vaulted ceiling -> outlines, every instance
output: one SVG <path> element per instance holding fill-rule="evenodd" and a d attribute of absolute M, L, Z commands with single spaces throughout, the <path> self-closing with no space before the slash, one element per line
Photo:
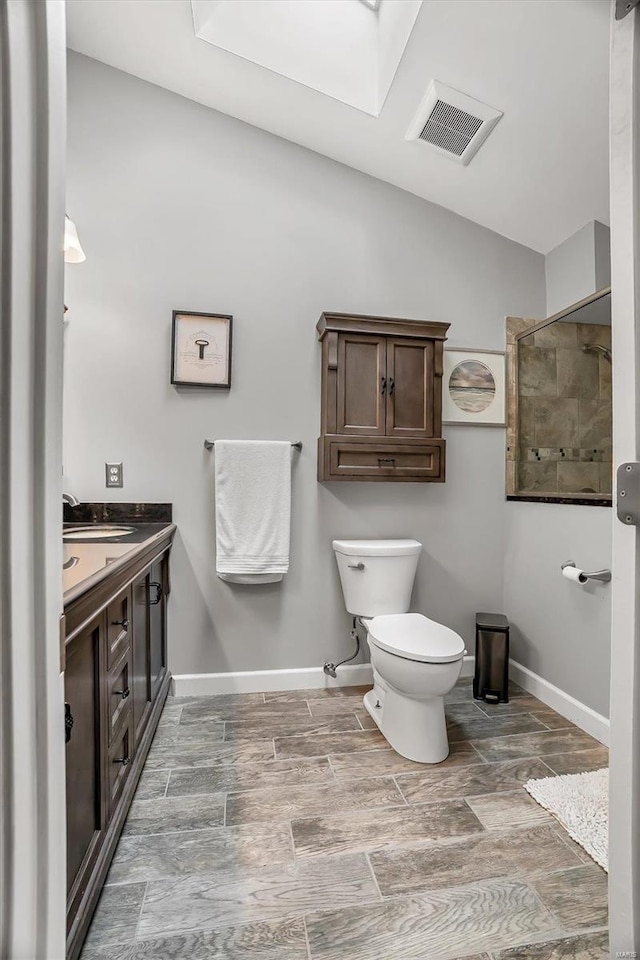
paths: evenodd
<path fill-rule="evenodd" d="M 408 38 L 381 109 L 367 112 L 281 73 L 272 60 L 270 68 L 219 45 L 196 36 L 191 0 L 67 0 L 68 42 L 70 48 L 325 155 L 445 207 L 545 254 L 592 219 L 608 223 L 608 134 L 609 0 L 424 0 Z M 429 85 L 434 79 L 501 110 L 504 115 L 469 165 L 463 166 L 423 143 L 404 138 Z M 383 0 L 377 14 L 356 0 L 323 0 L 338 14 L 340 4 L 359 4 L 367 17 L 381 16 L 385 3 L 416 5 L 415 0 Z M 214 0 L 218 7 L 233 3 L 236 11 L 241 6 L 249 24 L 262 0 Z M 325 35 L 317 53 L 330 65 L 335 50 Z M 306 0 L 278 0 L 283 4 L 295 2 L 303 15 Z"/>

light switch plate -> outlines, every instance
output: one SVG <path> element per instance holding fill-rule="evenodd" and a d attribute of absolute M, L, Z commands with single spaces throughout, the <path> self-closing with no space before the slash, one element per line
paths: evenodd
<path fill-rule="evenodd" d="M 112 488 L 114 487 L 123 488 L 123 462 L 105 463 L 106 479 L 106 488 Z"/>

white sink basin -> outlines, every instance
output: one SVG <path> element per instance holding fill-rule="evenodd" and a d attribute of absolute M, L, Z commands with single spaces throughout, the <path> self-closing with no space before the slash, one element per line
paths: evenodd
<path fill-rule="evenodd" d="M 71 541 L 83 541 L 113 539 L 127 535 L 133 532 L 133 528 L 129 526 L 108 524 L 98 525 L 93 524 L 87 526 L 65 529 L 63 532 L 63 539 L 68 542 Z"/>

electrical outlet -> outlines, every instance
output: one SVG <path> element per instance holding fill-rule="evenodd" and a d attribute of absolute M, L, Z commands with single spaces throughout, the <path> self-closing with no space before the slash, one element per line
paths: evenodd
<path fill-rule="evenodd" d="M 123 488 L 123 466 L 122 461 L 118 463 L 105 463 L 106 479 L 106 488 L 112 488 L 114 487 Z"/>

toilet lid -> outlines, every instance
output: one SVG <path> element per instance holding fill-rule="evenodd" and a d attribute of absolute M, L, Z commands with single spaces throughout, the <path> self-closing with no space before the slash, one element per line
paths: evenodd
<path fill-rule="evenodd" d="M 410 613 L 375 616 L 368 624 L 369 637 L 375 645 L 382 649 L 407 659 L 422 662 L 451 662 L 461 658 L 465 651 L 465 644 L 462 638 L 451 629 L 420 614 Z"/>

